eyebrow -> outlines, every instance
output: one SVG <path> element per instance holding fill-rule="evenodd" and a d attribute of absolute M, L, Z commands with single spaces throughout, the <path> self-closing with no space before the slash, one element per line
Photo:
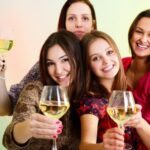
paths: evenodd
<path fill-rule="evenodd" d="M 103 51 L 111 50 L 109 49 L 113 50 L 114 49 L 110 46 L 108 47 Z M 95 53 L 91 55 L 89 55 L 89 57 L 93 57 L 94 56 L 99 55 L 99 53 Z"/>
<path fill-rule="evenodd" d="M 69 56 L 66 55 L 66 54 L 62 56 L 57 59 L 62 59 Z M 49 61 L 54 61 L 52 60 L 47 58 L 46 60 Z"/>

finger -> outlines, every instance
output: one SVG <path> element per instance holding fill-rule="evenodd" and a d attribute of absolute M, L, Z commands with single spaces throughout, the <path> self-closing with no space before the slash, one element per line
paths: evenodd
<path fill-rule="evenodd" d="M 62 128 L 60 127 L 62 126 L 55 123 L 43 122 L 42 122 L 38 120 L 32 120 L 30 123 L 31 128 L 39 128 L 43 129 L 41 128 L 50 129 L 57 130 L 58 128 Z"/>
<path fill-rule="evenodd" d="M 36 120 L 40 122 L 52 124 L 56 124 L 57 125 L 58 124 L 59 125 L 63 124 L 62 123 L 60 120 L 48 117 L 41 114 L 36 113 L 31 115 L 31 120 Z"/>
<path fill-rule="evenodd" d="M 58 135 L 53 134 L 52 136 L 52 134 L 48 135 L 49 134 L 45 135 L 41 134 L 36 134 L 36 133 L 32 135 L 34 138 L 43 139 L 54 139 L 58 138 Z"/>

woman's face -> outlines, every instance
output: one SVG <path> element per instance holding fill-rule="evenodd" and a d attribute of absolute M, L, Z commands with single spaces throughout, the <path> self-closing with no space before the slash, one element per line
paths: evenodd
<path fill-rule="evenodd" d="M 91 11 L 88 5 L 82 2 L 77 2 L 75 3 L 71 4 L 67 11 L 66 18 L 66 30 L 73 32 L 79 39 L 83 39 L 82 38 L 85 34 L 90 32 L 94 29 L 93 24 L 94 20 L 93 22 Z"/>
<path fill-rule="evenodd" d="M 89 63 L 91 70 L 97 77 L 101 83 L 104 83 L 106 81 L 111 80 L 113 81 L 115 77 L 119 70 L 119 62 L 117 54 L 113 48 L 108 44 L 108 42 L 101 38 L 99 38 L 95 40 L 95 41 L 90 44 L 88 54 L 89 59 Z"/>
<path fill-rule="evenodd" d="M 62 48 L 58 45 L 57 44 L 53 46 L 54 47 L 49 48 L 47 56 L 47 64 L 48 72 L 51 77 L 54 81 L 60 85 L 65 86 L 65 87 L 69 86 L 70 80 L 70 75 L 71 69 L 68 56 L 66 54 Z"/>
<path fill-rule="evenodd" d="M 140 19 L 137 25 L 134 30 L 131 40 L 130 40 L 133 51 L 135 55 L 135 56 L 143 58 L 141 57 L 145 57 L 150 56 L 150 18 L 146 17 L 144 17 Z"/>

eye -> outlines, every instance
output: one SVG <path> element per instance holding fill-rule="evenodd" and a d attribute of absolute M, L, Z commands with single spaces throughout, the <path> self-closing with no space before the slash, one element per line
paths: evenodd
<path fill-rule="evenodd" d="M 114 50 L 109 50 L 105 53 L 108 55 L 110 55 L 114 54 Z"/>
<path fill-rule="evenodd" d="M 76 20 L 75 19 L 75 17 L 74 16 L 70 16 L 66 19 L 70 21 Z"/>
<path fill-rule="evenodd" d="M 136 28 L 135 33 L 142 34 L 144 32 L 142 31 L 138 29 L 137 30 Z"/>
<path fill-rule="evenodd" d="M 94 61 L 99 61 L 100 59 L 100 57 L 96 56 L 94 56 L 94 58 L 93 56 L 91 60 Z"/>
<path fill-rule="evenodd" d="M 69 58 L 63 58 L 61 61 L 65 63 L 65 62 L 69 62 Z"/>
<path fill-rule="evenodd" d="M 89 17 L 85 16 L 84 16 L 81 18 L 85 21 L 89 21 L 90 20 Z"/>
<path fill-rule="evenodd" d="M 54 62 L 47 61 L 46 63 L 47 67 L 49 67 L 55 64 Z"/>

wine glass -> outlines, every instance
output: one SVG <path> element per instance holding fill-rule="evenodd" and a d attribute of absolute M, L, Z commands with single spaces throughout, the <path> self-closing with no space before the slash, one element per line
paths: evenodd
<path fill-rule="evenodd" d="M 50 117 L 59 119 L 60 118 L 66 113 L 70 106 L 70 105 L 67 93 L 67 89 L 64 87 L 56 85 L 57 86 L 44 86 L 41 96 L 41 97 L 40 101 L 39 106 L 41 110 L 45 115 Z M 53 139 L 53 143 L 52 150 L 57 150 L 57 148 L 56 139 Z"/>
<path fill-rule="evenodd" d="M 0 52 L 1 54 L 6 52 L 10 50 L 12 48 L 13 44 L 13 33 L 12 28 L 8 26 L 4 26 L 0 25 Z"/>
<path fill-rule="evenodd" d="M 122 128 L 125 123 L 137 112 L 137 110 L 134 99 L 132 93 L 133 92 L 128 91 L 114 90 L 111 95 L 109 101 L 107 109 L 107 112 L 113 121 L 116 122 L 119 128 Z M 131 144 L 125 143 L 125 148 L 123 149 L 127 150 L 131 150 L 132 148 Z"/>

